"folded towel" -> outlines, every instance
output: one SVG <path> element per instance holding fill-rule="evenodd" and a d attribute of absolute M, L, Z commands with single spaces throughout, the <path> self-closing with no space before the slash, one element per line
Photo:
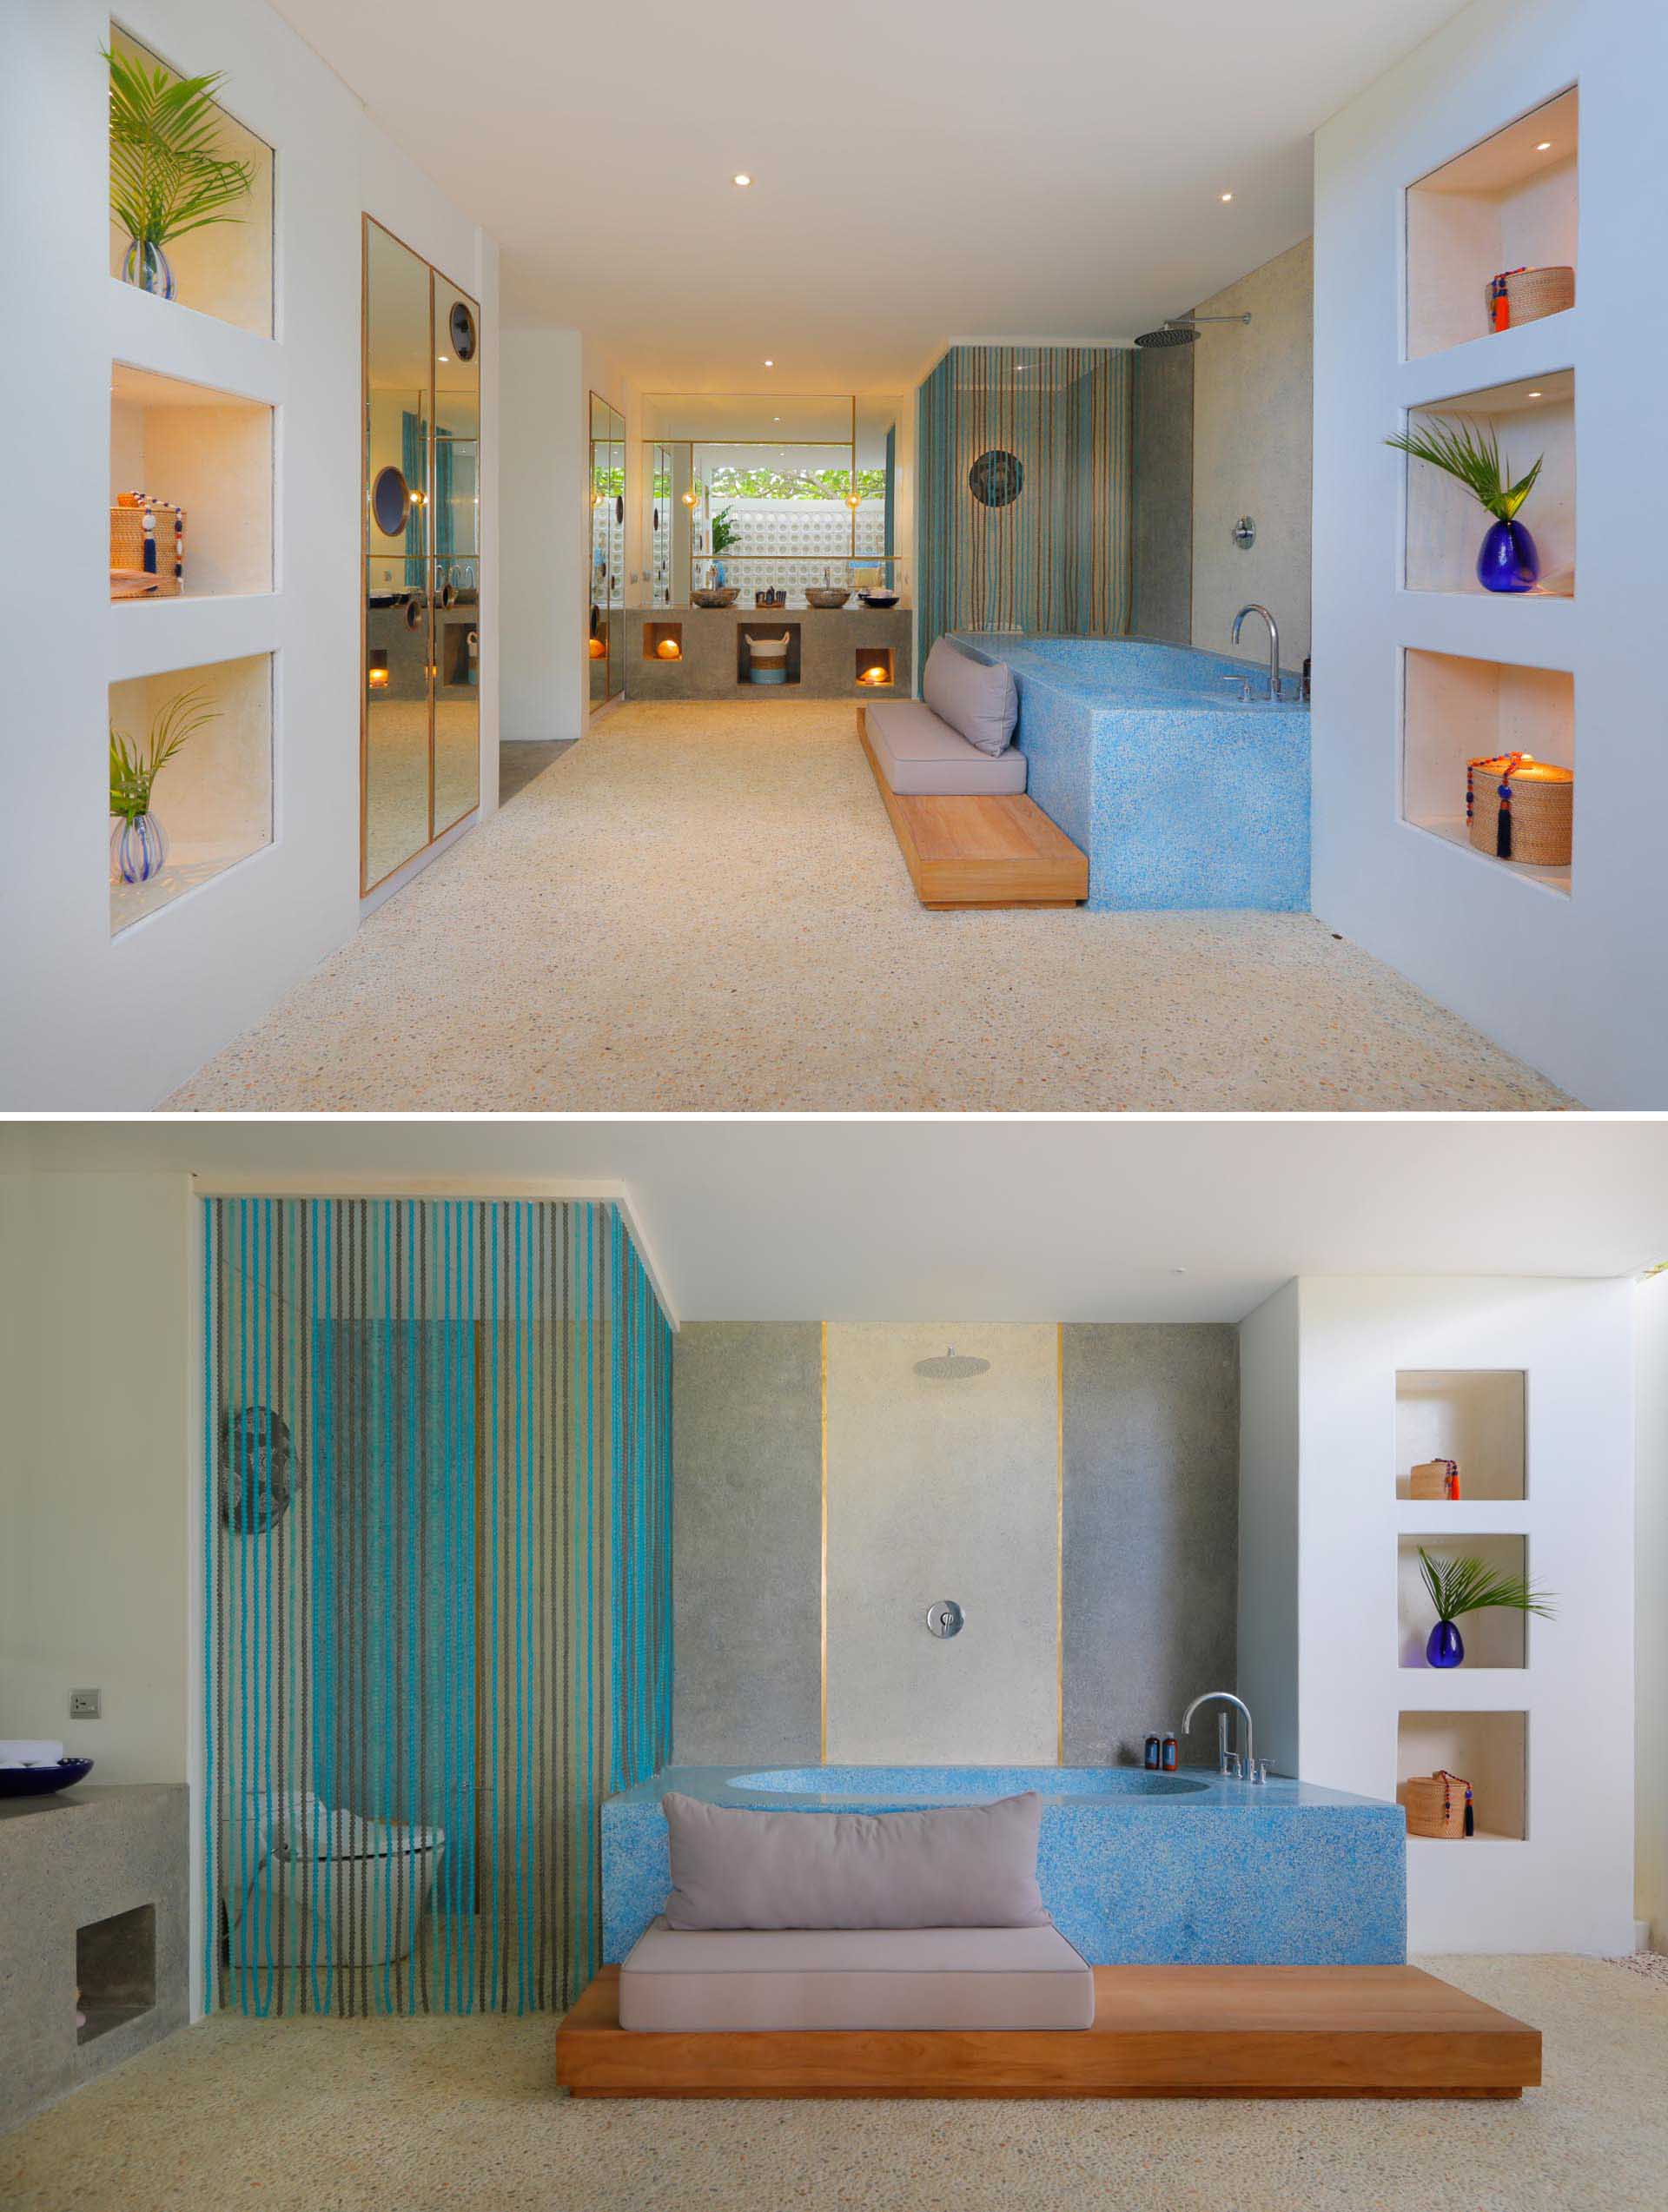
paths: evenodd
<path fill-rule="evenodd" d="M 46 1739 L 0 1739 L 0 1766 L 10 1767 L 35 1766 L 54 1765 L 63 1760 L 65 1755 L 63 1744 L 60 1741 Z"/>

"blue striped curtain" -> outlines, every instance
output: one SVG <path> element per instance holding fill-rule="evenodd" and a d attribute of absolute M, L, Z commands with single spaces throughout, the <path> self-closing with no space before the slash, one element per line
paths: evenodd
<path fill-rule="evenodd" d="M 255 2014 L 523 2011 L 565 2006 L 600 1963 L 600 1800 L 665 1763 L 671 1727 L 671 1342 L 669 1328 L 618 1209 L 586 1203 L 246 1199 L 206 1202 L 204 1578 L 206 1984 L 210 2003 Z"/>
<path fill-rule="evenodd" d="M 425 493 L 427 478 L 426 424 L 420 412 L 401 411 L 401 467 L 408 489 L 420 495 Z M 415 499 L 408 505 L 405 530 L 404 588 L 420 591 L 424 586 L 423 564 L 424 539 L 422 507 Z"/>
<path fill-rule="evenodd" d="M 923 656 L 940 633 L 960 629 L 1093 636 L 1124 635 L 1130 619 L 1133 354 L 1127 348 L 969 347 L 952 348 L 921 387 L 917 414 L 920 570 L 917 588 Z M 987 506 L 973 493 L 969 472 L 985 454 L 1014 456 L 1024 472 L 1019 494 L 1003 506 Z"/>

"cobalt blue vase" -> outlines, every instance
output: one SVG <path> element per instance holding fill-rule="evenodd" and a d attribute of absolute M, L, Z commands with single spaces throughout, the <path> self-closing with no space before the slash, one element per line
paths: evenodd
<path fill-rule="evenodd" d="M 1432 1667 L 1446 1669 L 1460 1666 L 1464 1660 L 1464 1645 L 1456 1624 L 1451 1620 L 1439 1620 L 1432 1629 L 1426 1646 L 1427 1661 Z"/>
<path fill-rule="evenodd" d="M 1533 539 L 1525 526 L 1516 520 L 1508 523 L 1496 520 L 1486 532 L 1477 561 L 1477 576 L 1485 588 L 1500 593 L 1519 593 L 1530 591 L 1539 579 L 1539 561 Z"/>

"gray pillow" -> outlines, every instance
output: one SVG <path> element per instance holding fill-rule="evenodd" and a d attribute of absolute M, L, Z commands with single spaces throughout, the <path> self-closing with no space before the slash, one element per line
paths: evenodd
<path fill-rule="evenodd" d="M 993 758 L 1007 749 L 1018 718 L 1018 695 L 1011 669 L 1004 663 L 988 665 L 976 661 L 941 636 L 930 649 L 923 679 L 923 696 L 928 706 L 970 743 Z"/>
<path fill-rule="evenodd" d="M 670 1831 L 672 1885 L 665 1912 L 669 1927 L 683 1930 L 975 1927 L 1027 1927 L 1048 1924 L 1036 1876 L 1042 1800 L 1034 1791 L 983 1805 L 874 1815 L 724 1808 L 672 1791 L 662 1801 Z"/>

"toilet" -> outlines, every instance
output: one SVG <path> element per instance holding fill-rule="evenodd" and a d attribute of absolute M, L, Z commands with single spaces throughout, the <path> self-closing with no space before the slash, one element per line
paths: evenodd
<path fill-rule="evenodd" d="M 412 1949 L 438 1874 L 446 1840 L 444 1831 L 377 1821 L 345 1810 L 332 1810 L 311 1792 L 252 1795 L 242 1834 L 228 1824 L 224 1892 L 233 1967 L 388 1964 L 406 1957 Z"/>

